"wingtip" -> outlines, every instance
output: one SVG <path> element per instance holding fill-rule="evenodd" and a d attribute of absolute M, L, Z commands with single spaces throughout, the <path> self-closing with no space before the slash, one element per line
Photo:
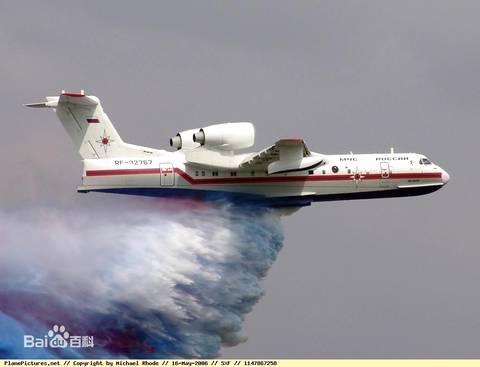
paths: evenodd
<path fill-rule="evenodd" d="M 58 100 L 51 100 L 46 102 L 34 103 L 24 104 L 23 106 L 27 107 L 38 108 L 56 108 L 58 104 Z"/>
<path fill-rule="evenodd" d="M 47 107 L 45 102 L 40 102 L 42 103 L 35 103 L 23 104 L 24 107 L 28 107 L 37 108 Z"/>

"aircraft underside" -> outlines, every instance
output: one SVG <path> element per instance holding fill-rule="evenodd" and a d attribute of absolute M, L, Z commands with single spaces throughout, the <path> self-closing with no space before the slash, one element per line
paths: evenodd
<path fill-rule="evenodd" d="M 202 190 L 183 188 L 141 187 L 105 188 L 97 188 L 93 189 L 79 188 L 78 192 L 84 193 L 91 192 L 98 192 L 130 195 L 156 197 L 174 197 L 189 198 L 209 201 L 226 200 L 238 204 L 245 204 L 276 207 L 292 207 L 307 206 L 314 202 L 334 201 L 368 199 L 401 197 L 425 195 L 439 190 L 444 184 L 432 184 L 423 186 L 376 190 L 374 191 L 362 191 L 338 193 L 268 197 L 261 195 L 236 192 L 208 190 Z"/>

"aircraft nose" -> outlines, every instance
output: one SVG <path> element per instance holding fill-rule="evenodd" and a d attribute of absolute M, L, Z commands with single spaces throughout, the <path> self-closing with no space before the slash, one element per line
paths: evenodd
<path fill-rule="evenodd" d="M 450 180 L 450 176 L 444 169 L 442 172 L 442 180 L 443 184 L 449 183 L 447 182 Z"/>

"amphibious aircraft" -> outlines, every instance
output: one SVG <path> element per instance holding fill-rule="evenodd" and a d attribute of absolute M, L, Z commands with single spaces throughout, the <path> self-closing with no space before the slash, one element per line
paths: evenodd
<path fill-rule="evenodd" d="M 52 108 L 70 137 L 83 160 L 82 184 L 78 188 L 78 193 L 100 192 L 163 197 L 192 197 L 205 199 L 228 198 L 237 202 L 253 203 L 275 207 L 299 207 L 309 205 L 313 202 L 325 201 L 413 196 L 431 193 L 443 187 L 449 180 L 449 174 L 422 154 L 414 153 L 395 153 L 392 148 L 389 153 L 373 154 L 339 154 L 331 155 L 316 153 L 309 149 L 303 139 L 293 138 L 280 139 L 270 146 L 258 152 L 238 152 L 253 146 L 255 137 L 254 124 L 247 122 L 227 122 L 179 132 L 170 139 L 170 145 L 175 151 L 162 150 L 125 143 L 115 129 L 97 97 L 88 95 L 82 92 L 63 92 L 58 96 L 47 97 L 45 102 L 24 105 L 29 107 Z"/>

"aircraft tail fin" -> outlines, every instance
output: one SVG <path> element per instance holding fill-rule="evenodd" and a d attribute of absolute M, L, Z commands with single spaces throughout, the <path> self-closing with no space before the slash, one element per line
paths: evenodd
<path fill-rule="evenodd" d="M 83 90 L 80 92 L 63 92 L 58 96 L 47 97 L 45 102 L 26 104 L 27 107 L 40 108 L 50 108 L 54 109 L 64 128 L 72 140 L 76 148 L 83 159 L 108 158 L 126 156 L 145 156 L 153 153 L 152 149 L 128 144 L 123 141 L 105 112 L 104 112 L 100 101 L 97 97 L 85 95 Z"/>

